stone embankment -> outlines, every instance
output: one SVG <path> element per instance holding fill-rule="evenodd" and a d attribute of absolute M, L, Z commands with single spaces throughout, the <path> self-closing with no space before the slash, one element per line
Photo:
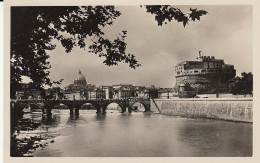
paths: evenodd
<path fill-rule="evenodd" d="M 207 118 L 225 120 L 244 122 L 253 122 L 253 98 L 242 98 L 226 99 L 222 98 L 220 99 L 216 98 L 208 99 L 157 99 L 151 100 L 151 111 L 155 112 L 159 112 L 162 114 L 166 115 L 186 117 L 195 118 Z"/>

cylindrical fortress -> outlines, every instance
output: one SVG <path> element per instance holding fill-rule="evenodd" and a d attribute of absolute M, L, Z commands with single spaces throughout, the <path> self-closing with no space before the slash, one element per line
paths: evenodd
<path fill-rule="evenodd" d="M 196 61 L 186 61 L 179 63 L 175 66 L 175 73 L 176 83 L 174 89 L 177 93 L 181 84 L 184 84 L 189 83 L 189 84 L 193 89 L 197 91 L 197 94 L 210 93 L 224 93 L 229 91 L 229 83 L 228 81 L 233 78 L 236 74 L 236 70 L 235 70 L 233 65 L 226 64 L 225 65 L 224 60 L 216 59 L 212 56 L 201 56 L 200 54 Z"/>

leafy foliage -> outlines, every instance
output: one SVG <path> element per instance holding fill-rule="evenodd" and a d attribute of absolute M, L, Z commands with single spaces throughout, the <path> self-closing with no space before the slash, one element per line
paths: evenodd
<path fill-rule="evenodd" d="M 244 72 L 240 74 L 242 75 L 242 77 L 238 77 L 238 76 L 233 78 L 233 79 L 230 80 L 230 92 L 235 95 L 243 94 L 244 95 L 248 94 L 252 95 L 253 93 L 253 74 L 249 72 L 250 73 L 246 73 Z"/>
<path fill-rule="evenodd" d="M 48 61 L 49 56 L 47 53 L 48 50 L 52 50 L 56 47 L 51 41 L 55 39 L 61 42 L 62 45 L 67 53 L 72 51 L 75 46 L 79 46 L 81 48 L 85 48 L 86 46 L 85 42 L 87 38 L 95 38 L 97 41 L 92 44 L 94 45 L 89 45 L 90 49 L 97 44 L 99 48 L 102 47 L 100 51 L 96 49 L 91 52 L 105 58 L 104 63 L 109 66 L 118 64 L 116 62 L 121 62 L 129 63 L 130 68 L 135 68 L 140 66 L 134 56 L 134 55 L 125 53 L 126 45 L 124 38 L 127 36 L 125 32 L 122 36 L 121 34 L 113 41 L 104 38 L 104 33 L 100 30 L 107 25 L 112 25 L 114 20 L 122 14 L 112 6 L 98 6 L 94 7 L 90 6 L 85 6 L 81 7 L 12 7 L 11 12 L 11 74 L 11 97 L 14 97 L 15 90 L 18 88 L 21 81 L 21 76 L 27 76 L 33 81 L 35 88 L 40 88 L 45 84 L 51 86 L 53 82 L 49 77 L 49 70 L 51 67 Z M 106 49 L 106 53 L 101 52 Z M 59 80 L 54 83 L 59 83 Z"/>
<path fill-rule="evenodd" d="M 21 76 L 28 76 L 33 82 L 34 87 L 41 88 L 45 85 L 59 84 L 63 81 L 52 81 L 49 77 L 51 65 L 48 60 L 49 58 L 48 51 L 55 49 L 56 45 L 53 44 L 53 40 L 58 40 L 65 49 L 66 54 L 70 52 L 77 46 L 84 49 L 88 48 L 90 52 L 104 58 L 103 64 L 110 66 L 116 65 L 120 62 L 127 63 L 129 67 L 134 69 L 140 66 L 137 60 L 133 54 L 126 54 L 126 47 L 127 45 L 125 40 L 127 31 L 123 31 L 117 35 L 114 40 L 110 40 L 104 37 L 104 33 L 101 29 L 108 25 L 112 25 L 115 19 L 119 17 L 122 14 L 116 10 L 114 6 L 69 6 L 64 7 L 60 6 L 53 6 L 49 7 L 44 6 L 40 7 L 12 7 L 11 10 L 11 72 L 11 98 L 14 98 L 16 90 L 19 89 L 19 85 L 21 81 Z M 166 19 L 170 21 L 174 19 L 179 22 L 183 22 L 184 27 L 189 21 L 188 17 L 182 13 L 180 9 L 176 9 L 170 6 L 146 6 L 148 12 L 154 14 L 160 26 Z M 194 21 L 195 19 L 199 20 L 200 16 L 208 13 L 206 11 L 196 10 L 192 10 L 192 14 L 190 14 L 190 18 Z M 92 44 L 86 46 L 86 39 L 92 39 Z"/>
<path fill-rule="evenodd" d="M 110 66 L 117 65 L 119 61 L 120 62 L 128 63 L 130 68 L 135 68 L 141 66 L 137 62 L 134 55 L 132 54 L 125 55 L 126 46 L 125 39 L 127 32 L 128 31 L 122 31 L 113 42 L 111 42 L 107 39 L 104 39 L 100 37 L 96 43 L 94 40 L 93 44 L 94 43 L 93 45 L 89 46 L 89 52 L 91 52 L 99 55 L 99 57 L 103 57 L 107 58 L 102 62 L 106 65 Z"/>
<path fill-rule="evenodd" d="M 183 23 L 184 28 L 188 23 L 190 21 L 200 20 L 200 17 L 204 15 L 208 14 L 208 12 L 203 10 L 191 9 L 190 7 L 190 13 L 185 14 L 178 8 L 173 7 L 169 5 L 156 5 L 148 6 L 150 5 L 146 6 L 145 6 L 148 13 L 155 15 L 155 19 L 158 23 L 158 26 L 162 26 L 164 24 L 162 23 L 167 24 L 167 19 L 170 23 L 173 20 L 177 20 L 175 21 L 179 22 Z"/>

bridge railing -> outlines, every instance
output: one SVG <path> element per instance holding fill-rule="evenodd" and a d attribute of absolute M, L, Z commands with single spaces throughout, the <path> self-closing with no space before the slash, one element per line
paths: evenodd
<path fill-rule="evenodd" d="M 68 99 L 45 99 L 47 100 L 43 99 L 11 99 L 10 102 L 20 102 L 18 101 L 25 102 L 34 102 L 32 101 L 37 102 L 35 101 L 39 102 L 52 101 L 115 101 L 130 100 L 149 100 L 149 98 L 145 98 L 133 97 L 131 97 L 129 98 L 112 99 L 82 99 L 78 100 Z"/>

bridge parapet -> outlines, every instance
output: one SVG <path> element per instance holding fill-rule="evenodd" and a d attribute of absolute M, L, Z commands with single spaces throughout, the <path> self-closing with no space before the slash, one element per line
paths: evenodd
<path fill-rule="evenodd" d="M 144 105 L 146 111 L 149 111 L 150 109 L 150 101 L 149 99 L 139 98 L 128 98 L 126 99 L 97 99 L 77 100 L 73 100 L 61 99 L 57 100 L 51 99 L 46 100 L 44 99 L 36 99 L 38 100 L 31 99 L 27 99 L 11 100 L 10 103 L 14 103 L 18 105 L 31 105 L 33 104 L 39 106 L 41 109 L 42 107 L 43 112 L 47 111 L 47 113 L 50 113 L 53 107 L 58 104 L 63 104 L 69 107 L 69 108 L 73 113 L 73 109 L 76 109 L 76 113 L 81 107 L 81 106 L 87 103 L 89 103 L 96 107 L 97 111 L 101 108 L 105 110 L 109 104 L 114 103 L 118 104 L 122 109 L 123 112 L 126 111 L 126 108 L 129 108 L 129 112 L 131 112 L 132 106 L 136 103 L 138 102 Z"/>

